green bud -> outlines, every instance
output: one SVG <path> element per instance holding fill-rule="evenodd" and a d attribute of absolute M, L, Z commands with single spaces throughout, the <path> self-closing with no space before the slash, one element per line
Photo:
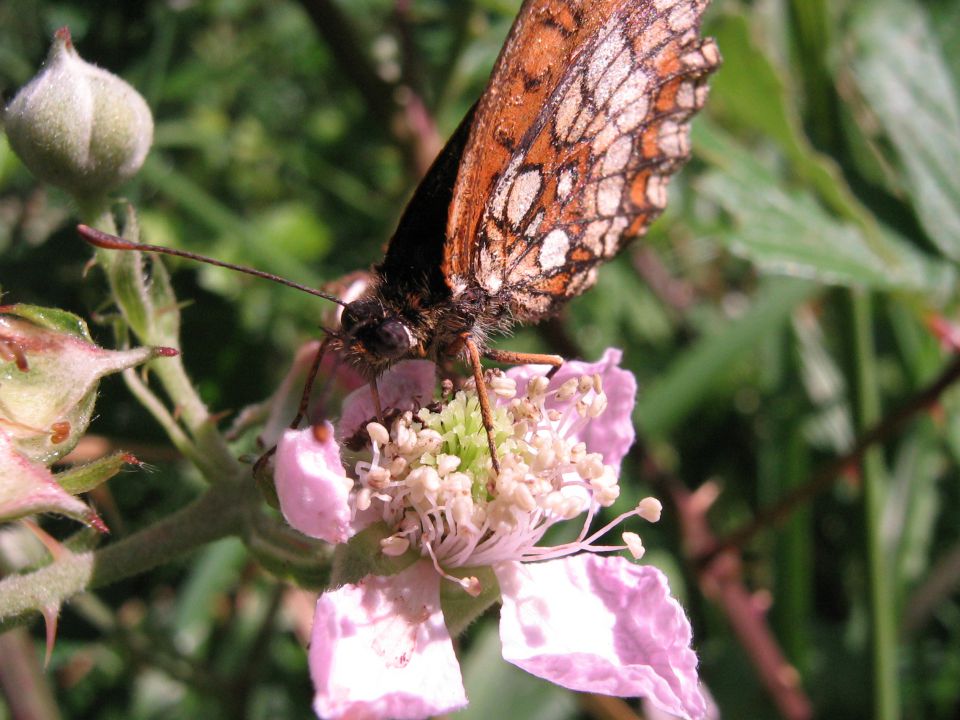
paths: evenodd
<path fill-rule="evenodd" d="M 68 30 L 64 27 L 56 33 L 46 62 L 38 75 L 20 90 L 4 111 L 3 120 L 11 147 L 36 177 L 66 190 L 81 202 L 99 199 L 111 189 L 134 175 L 141 167 L 152 142 L 153 120 L 146 102 L 130 85 L 118 77 L 81 59 L 72 44 Z"/>
<path fill-rule="evenodd" d="M 70 451 L 85 431 L 92 416 L 98 382 L 101 377 L 136 365 L 158 356 L 176 353 L 166 348 L 141 347 L 123 351 L 111 351 L 99 347 L 92 342 L 84 322 L 74 315 L 58 310 L 25 305 L 0 306 L 0 431 L 9 437 L 15 449 L 31 461 L 49 465 Z"/>

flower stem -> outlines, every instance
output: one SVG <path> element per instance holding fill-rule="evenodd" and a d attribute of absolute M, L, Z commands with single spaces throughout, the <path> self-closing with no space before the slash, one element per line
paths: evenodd
<path fill-rule="evenodd" d="M 887 548 L 883 540 L 882 522 L 886 491 L 884 483 L 886 477 L 880 448 L 873 447 L 864 454 L 862 468 L 864 521 L 869 583 L 871 636 L 873 641 L 873 666 L 874 716 L 880 720 L 895 720 L 900 717 L 899 704 L 899 689 L 896 659 L 897 644 L 893 584 Z M 861 431 L 875 423 L 881 415 L 877 371 L 871 320 L 872 301 L 867 293 L 853 292 L 852 300 L 858 423 Z"/>
<path fill-rule="evenodd" d="M 24 620 L 27 614 L 43 608 L 56 607 L 78 592 L 103 586 L 146 571 L 213 541 L 241 533 L 248 494 L 253 492 L 252 484 L 225 482 L 212 487 L 194 502 L 145 529 L 96 551 L 67 553 L 49 565 L 30 573 L 6 577 L 0 583 L 0 631 Z"/>

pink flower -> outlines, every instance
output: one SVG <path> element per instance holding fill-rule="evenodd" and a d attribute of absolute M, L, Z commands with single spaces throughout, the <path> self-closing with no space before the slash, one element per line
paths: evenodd
<path fill-rule="evenodd" d="M 685 717 L 702 718 L 707 710 L 699 688 L 689 623 L 659 570 L 600 552 L 629 549 L 636 559 L 644 551 L 636 533 L 623 533 L 624 545 L 598 545 L 599 538 L 633 515 L 655 521 L 661 506 L 650 497 L 592 534 L 589 527 L 598 510 L 617 500 L 619 464 L 634 438 L 630 417 L 637 387 L 631 374 L 619 368 L 620 351 L 608 350 L 599 364 L 569 362 L 549 381 L 541 368 L 523 367 L 489 374 L 489 389 L 496 399 L 494 425 L 501 471 L 493 472 L 475 391 L 469 384 L 435 410 L 418 407 L 431 400 L 423 365 L 400 364 L 381 379 L 381 387 L 404 387 L 404 397 L 393 394 L 390 405 L 407 408 L 390 426 L 368 422 L 370 452 L 353 459 L 352 487 L 344 494 L 348 474 L 340 463 L 338 446 L 328 432 L 319 443 L 312 431 L 288 431 L 277 450 L 276 482 L 283 512 L 292 526 L 314 537 L 344 538 L 378 522 L 381 556 L 409 561 L 401 572 L 372 576 L 324 594 L 318 602 L 310 658 L 317 714 L 327 718 L 418 718 L 455 710 L 467 704 L 447 625 L 462 627 L 499 593 L 502 604 L 500 629 L 504 658 L 529 672 L 573 690 L 645 698 L 658 708 Z M 442 616 L 439 600 L 440 580 L 456 582 L 480 604 L 463 617 Z M 551 525 L 582 516 L 583 527 L 575 541 L 551 546 L 538 544 Z M 349 405 L 366 401 L 359 395 L 343 409 L 356 427 L 362 427 L 361 412 Z M 337 504 L 337 508 L 298 507 L 306 496 Z M 472 575 L 461 568 L 488 568 Z"/>

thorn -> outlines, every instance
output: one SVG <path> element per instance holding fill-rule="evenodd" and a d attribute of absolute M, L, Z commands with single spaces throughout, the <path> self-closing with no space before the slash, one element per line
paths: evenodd
<path fill-rule="evenodd" d="M 60 608 L 60 604 L 45 606 L 41 611 L 45 622 L 46 648 L 44 660 L 44 669 L 48 668 L 53 649 L 55 644 L 58 627 L 58 621 Z"/>

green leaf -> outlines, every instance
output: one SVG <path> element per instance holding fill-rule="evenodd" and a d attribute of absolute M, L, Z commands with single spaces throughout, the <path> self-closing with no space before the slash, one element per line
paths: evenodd
<path fill-rule="evenodd" d="M 92 490 L 118 473 L 125 464 L 137 464 L 136 458 L 126 452 L 118 452 L 86 464 L 74 467 L 55 476 L 58 483 L 70 494 L 75 495 Z"/>
<path fill-rule="evenodd" d="M 651 436 L 664 435 L 681 422 L 701 403 L 709 397 L 718 377 L 737 360 L 752 351 L 762 339 L 788 320 L 794 308 L 820 291 L 818 286 L 801 281 L 779 280 L 767 284 L 756 296 L 752 307 L 746 314 L 715 333 L 702 339 L 683 354 L 672 366 L 640 395 L 633 417 L 643 433 Z"/>
<path fill-rule="evenodd" d="M 904 174 L 903 182 L 925 231 L 945 256 L 960 262 L 960 147 L 960 105 L 955 87 L 938 40 L 924 8 L 911 0 L 867 0 L 859 3 L 851 26 L 856 48 L 852 64 L 857 83 L 894 148 Z"/>
<path fill-rule="evenodd" d="M 803 132 L 795 102 L 796 93 L 787 89 L 789 84 L 754 41 L 756 34 L 744 15 L 723 15 L 713 29 L 723 53 L 723 67 L 711 81 L 710 109 L 712 114 L 721 118 L 726 124 L 751 130 L 775 142 L 790 164 L 790 170 L 808 186 L 836 214 L 861 225 L 869 232 L 875 221 L 852 194 L 840 169 L 831 157 L 816 152 Z M 815 26 L 822 21 L 812 6 L 804 8 L 805 20 Z M 702 118 L 694 127 L 703 123 Z"/>
<path fill-rule="evenodd" d="M 735 227 L 720 233 L 718 239 L 737 254 L 753 261 L 768 271 L 813 279 L 832 284 L 914 291 L 944 296 L 957 280 L 953 268 L 926 257 L 890 230 L 880 229 L 875 233 L 865 233 L 860 225 L 835 218 L 805 189 L 788 187 L 778 175 L 757 160 L 755 154 L 708 123 L 701 122 L 695 129 L 695 137 L 700 153 L 712 161 L 714 168 L 698 181 L 697 187 L 702 196 L 710 198 L 734 219 Z"/>
<path fill-rule="evenodd" d="M 456 714 L 457 720 L 483 719 L 500 717 L 523 718 L 527 720 L 562 720 L 579 716 L 574 694 L 557 686 L 519 670 L 502 659 L 500 641 L 494 625 L 488 624 L 483 627 L 462 664 L 464 683 L 470 703 L 466 709 Z"/>

